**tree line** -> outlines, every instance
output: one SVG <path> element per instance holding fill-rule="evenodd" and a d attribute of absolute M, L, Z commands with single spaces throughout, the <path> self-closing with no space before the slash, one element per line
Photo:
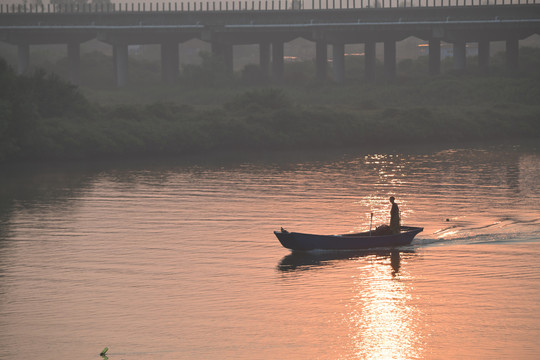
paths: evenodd
<path fill-rule="evenodd" d="M 433 78 L 403 80 L 386 84 L 340 84 L 248 85 L 217 83 L 204 87 L 167 87 L 164 91 L 175 94 L 175 101 L 145 103 L 140 101 L 129 104 L 102 105 L 89 101 L 78 88 L 54 74 L 39 69 L 28 75 L 18 75 L 4 60 L 0 62 L 0 162 L 102 158 L 144 156 L 182 156 L 228 150 L 253 151 L 361 146 L 389 143 L 409 143 L 520 138 L 540 138 L 540 105 L 539 56 L 535 50 L 522 60 L 526 68 L 536 68 L 536 72 L 522 76 L 463 76 L 448 74 Z M 192 70 L 202 78 L 205 66 L 211 68 L 212 60 L 207 58 L 208 64 Z M 194 91 L 200 102 L 198 106 L 186 100 Z"/>

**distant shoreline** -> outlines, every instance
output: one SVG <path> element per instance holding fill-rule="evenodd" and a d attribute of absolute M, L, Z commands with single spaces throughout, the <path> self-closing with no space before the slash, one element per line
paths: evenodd
<path fill-rule="evenodd" d="M 0 61 L 0 76 L 5 84 L 0 91 L 0 163 L 12 163 L 22 161 L 50 161 L 148 157 L 180 157 L 236 151 L 252 152 L 292 150 L 359 148 L 389 144 L 402 145 L 475 141 L 503 141 L 511 139 L 540 139 L 540 74 L 530 77 L 496 76 L 478 76 L 464 77 L 449 75 L 391 84 L 321 85 L 317 87 L 221 87 L 196 90 L 212 104 L 206 106 L 172 103 L 100 105 L 89 101 L 78 89 L 54 75 L 38 72 L 30 76 L 17 76 L 5 62 Z M 226 98 L 222 103 L 212 103 L 215 97 Z"/>
<path fill-rule="evenodd" d="M 247 105 L 238 110 L 231 109 L 183 112 L 181 107 L 168 104 L 155 104 L 143 107 L 124 107 L 92 119 L 51 118 L 41 120 L 31 134 L 31 138 L 20 151 L 4 159 L 8 161 L 86 160 L 114 158 L 119 159 L 168 156 L 175 157 L 219 154 L 223 152 L 259 152 L 296 150 L 354 148 L 391 145 L 424 145 L 442 143 L 523 140 L 540 138 L 540 107 L 518 105 L 502 109 L 493 109 L 486 107 L 429 108 L 387 109 L 339 112 L 328 108 L 310 109 L 300 106 L 272 109 L 251 108 Z"/>
<path fill-rule="evenodd" d="M 505 112 L 493 112 L 486 109 L 462 109 L 451 115 L 427 109 L 387 110 L 372 112 L 370 117 L 363 118 L 361 113 L 338 113 L 328 110 L 314 111 L 300 109 L 287 111 L 278 111 L 278 115 L 271 115 L 260 112 L 258 118 L 251 115 L 223 116 L 219 112 L 203 113 L 186 122 L 159 118 L 149 121 L 120 118 L 107 118 L 78 123 L 76 127 L 71 126 L 62 119 L 50 119 L 41 124 L 39 132 L 42 136 L 25 149 L 25 155 L 5 159 L 5 163 L 27 162 L 98 161 L 110 159 L 117 160 L 165 158 L 207 158 L 218 157 L 226 153 L 275 153 L 291 151 L 337 151 L 341 149 L 354 149 L 359 151 L 372 148 L 378 149 L 391 147 L 404 148 L 459 144 L 528 143 L 540 138 L 540 116 L 535 115 L 534 109 L 511 117 Z M 467 118 L 459 117 L 463 113 L 467 113 Z"/>

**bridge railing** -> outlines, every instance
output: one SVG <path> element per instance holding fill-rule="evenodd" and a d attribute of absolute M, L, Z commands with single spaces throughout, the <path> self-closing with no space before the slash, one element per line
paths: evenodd
<path fill-rule="evenodd" d="M 28 13 L 106 13 L 129 12 L 158 12 L 233 11 L 265 11 L 288 10 L 333 10 L 379 8 L 436 7 L 448 7 L 512 5 L 521 5 L 540 4 L 540 0 L 238 0 L 234 1 L 192 1 L 182 2 L 176 1 L 168 2 L 93 4 L 46 4 L 37 5 L 16 3 L 0 4 L 0 14 L 13 13 L 21 14 Z"/>

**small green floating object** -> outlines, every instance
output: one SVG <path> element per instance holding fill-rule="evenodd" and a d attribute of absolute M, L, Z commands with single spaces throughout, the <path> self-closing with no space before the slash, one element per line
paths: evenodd
<path fill-rule="evenodd" d="M 105 356 L 105 355 L 109 349 L 107 348 L 109 347 L 105 347 L 100 354 L 100 356 Z"/>

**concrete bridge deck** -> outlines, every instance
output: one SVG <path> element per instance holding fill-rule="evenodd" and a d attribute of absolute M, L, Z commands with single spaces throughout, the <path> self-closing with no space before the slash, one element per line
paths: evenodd
<path fill-rule="evenodd" d="M 509 4 L 511 0 L 498 0 L 499 5 L 459 5 L 461 1 L 421 1 L 415 7 L 395 7 L 397 1 L 386 0 L 385 8 L 350 7 L 369 4 L 368 0 L 339 0 L 337 8 L 326 9 L 328 1 L 312 0 L 310 9 L 289 9 L 291 3 L 260 1 L 229 3 L 193 3 L 196 11 L 192 6 L 166 3 L 156 9 L 134 4 L 120 8 L 86 7 L 42 8 L 0 7 L 0 40 L 18 46 L 19 62 L 18 72 L 25 73 L 29 66 L 29 46 L 39 44 L 67 44 L 72 81 L 77 84 L 80 70 L 80 44 L 92 39 L 97 39 L 113 46 L 117 86 L 124 86 L 128 79 L 128 45 L 145 44 L 161 44 L 163 80 L 173 83 L 178 75 L 178 44 L 196 38 L 211 43 L 213 53 L 222 58 L 232 72 L 233 45 L 258 44 L 261 70 L 270 72 L 278 81 L 283 74 L 283 44 L 299 37 L 315 42 L 317 78 L 326 79 L 328 45 L 332 45 L 334 79 L 339 82 L 344 81 L 344 44 L 364 44 L 365 50 L 366 78 L 373 79 L 375 60 L 375 43 L 384 43 L 384 58 L 386 78 L 395 77 L 396 57 L 396 42 L 412 36 L 429 42 L 429 72 L 437 75 L 440 71 L 440 45 L 442 41 L 454 44 L 454 68 L 464 70 L 466 63 L 466 42 L 478 42 L 480 66 L 487 67 L 489 63 L 489 42 L 494 41 L 507 41 L 507 64 L 512 68 L 517 67 L 519 40 L 540 33 L 540 4 L 532 3 Z M 432 6 L 440 3 L 448 6 Z"/>

